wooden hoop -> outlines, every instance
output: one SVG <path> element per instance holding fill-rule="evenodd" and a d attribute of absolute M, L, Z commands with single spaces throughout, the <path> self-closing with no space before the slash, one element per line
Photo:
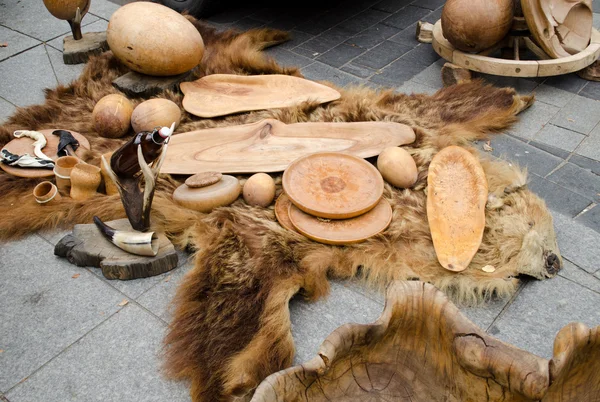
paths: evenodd
<path fill-rule="evenodd" d="M 491 57 L 481 54 L 471 54 L 455 49 L 443 35 L 440 19 L 434 24 L 432 46 L 436 53 L 449 62 L 469 70 L 493 75 L 517 77 L 545 77 L 565 74 L 581 70 L 595 62 L 600 55 L 600 32 L 593 28 L 590 44 L 585 50 L 577 54 L 556 59 L 530 60 L 508 60 Z M 524 38 L 525 44 L 533 53 L 542 58 L 543 54 L 538 54 L 540 50 L 530 39 Z"/>

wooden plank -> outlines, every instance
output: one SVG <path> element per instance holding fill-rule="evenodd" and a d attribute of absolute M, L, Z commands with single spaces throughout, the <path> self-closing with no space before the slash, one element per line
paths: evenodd
<path fill-rule="evenodd" d="M 178 174 L 194 174 L 206 171 L 214 171 L 222 173 L 240 173 L 277 172 L 285 170 L 292 162 L 300 157 L 317 152 L 343 152 L 363 158 L 375 156 L 388 147 L 412 143 L 415 139 L 415 132 L 409 127 L 401 123 L 385 122 L 326 123 L 299 123 L 287 125 L 275 119 L 266 119 L 259 122 L 235 126 L 213 128 L 175 135 L 171 138 L 161 173 Z"/>

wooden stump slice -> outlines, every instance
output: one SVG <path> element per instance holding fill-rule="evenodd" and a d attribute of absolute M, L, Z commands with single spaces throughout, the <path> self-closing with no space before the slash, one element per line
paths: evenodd
<path fill-rule="evenodd" d="M 329 102 L 340 98 L 341 94 L 336 90 L 321 84 L 305 79 L 291 76 L 274 74 L 268 75 L 245 76 L 225 74 L 212 74 L 193 82 L 185 82 L 180 85 L 181 90 L 185 95 L 183 102 L 184 109 L 194 115 L 201 117 L 208 118 L 255 110 L 291 107 L 307 101 L 322 103 Z"/>
<path fill-rule="evenodd" d="M 478 160 L 465 149 L 455 146 L 449 146 L 440 151 L 433 159 L 429 167 L 428 178 L 427 213 L 433 242 L 439 263 L 446 269 L 458 272 L 466 269 L 479 247 L 481 243 L 485 226 L 485 208 L 488 192 L 487 181 L 483 170 Z"/>
<path fill-rule="evenodd" d="M 384 183 L 382 176 L 374 166 L 363 159 L 346 154 L 329 152 L 313 154 L 300 158 L 291 164 L 283 174 L 282 183 L 285 192 L 295 206 L 308 214 L 318 217 L 332 219 L 346 219 L 356 217 L 369 211 L 377 205 L 383 193 Z"/>
<path fill-rule="evenodd" d="M 72 233 L 62 238 L 55 247 L 55 255 L 66 258 L 73 264 L 80 266 L 91 266 L 101 268 L 104 276 L 108 279 L 128 280 L 153 276 L 167 272 L 177 267 L 178 257 L 172 244 L 163 233 L 158 234 L 159 246 L 158 254 L 154 257 L 148 257 L 131 254 L 120 249 L 105 238 L 95 224 L 80 224 L 75 226 Z M 105 223 L 118 230 L 133 231 L 127 219 L 121 219 Z"/>
<path fill-rule="evenodd" d="M 109 49 L 106 38 L 106 31 L 102 32 L 92 32 L 83 34 L 82 39 L 78 40 L 73 39 L 73 35 L 63 37 L 63 62 L 66 64 L 79 64 L 87 62 L 90 56 L 99 54 Z"/>
<path fill-rule="evenodd" d="M 451 63 L 445 63 L 441 70 L 441 74 L 443 85 L 446 87 L 470 81 L 472 77 L 471 71 L 467 69 L 463 68 Z"/>
<path fill-rule="evenodd" d="M 359 243 L 385 230 L 390 224 L 392 217 L 392 210 L 388 201 L 382 198 L 375 207 L 363 215 L 348 219 L 340 219 L 331 220 L 316 217 L 305 213 L 292 204 L 289 207 L 289 217 L 292 224 L 298 232 L 311 239 L 321 243 L 335 245 L 345 245 Z"/>

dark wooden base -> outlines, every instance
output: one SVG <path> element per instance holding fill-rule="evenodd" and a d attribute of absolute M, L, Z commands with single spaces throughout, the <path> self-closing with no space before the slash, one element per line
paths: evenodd
<path fill-rule="evenodd" d="M 87 62 L 90 56 L 93 55 L 99 54 L 109 49 L 106 38 L 106 32 L 92 32 L 83 34 L 82 39 L 78 40 L 73 39 L 73 36 L 66 36 L 63 40 L 63 60 L 65 64 L 79 64 Z"/>
<path fill-rule="evenodd" d="M 104 276 L 108 279 L 114 279 L 127 280 L 155 276 L 174 269 L 178 263 L 178 257 L 173 245 L 164 234 L 158 234 L 159 242 L 159 250 L 156 257 L 148 257 L 131 254 L 120 249 L 105 238 L 94 224 L 81 224 L 75 226 L 72 233 L 62 238 L 57 244 L 54 251 L 55 255 L 66 258 L 73 264 L 80 266 L 91 266 L 101 268 Z M 127 219 L 121 219 L 105 223 L 115 229 L 129 231 L 133 230 Z"/>
<path fill-rule="evenodd" d="M 600 81 L 600 60 L 597 60 L 589 66 L 577 72 L 578 75 L 582 78 L 586 80 L 595 81 Z"/>
<path fill-rule="evenodd" d="M 161 77 L 145 75 L 132 71 L 118 78 L 113 81 L 113 86 L 131 97 L 142 97 L 147 98 L 158 94 L 166 90 L 172 90 L 177 91 L 179 83 L 193 78 L 193 69 L 185 73 L 173 76 Z"/>

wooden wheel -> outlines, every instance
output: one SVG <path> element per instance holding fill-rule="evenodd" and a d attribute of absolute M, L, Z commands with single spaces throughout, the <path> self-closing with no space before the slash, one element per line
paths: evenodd
<path fill-rule="evenodd" d="M 581 70 L 595 62 L 600 55 L 600 34 L 597 30 L 593 29 L 590 43 L 585 50 L 573 55 L 552 59 L 542 50 L 530 36 L 528 31 L 508 36 L 498 44 L 477 54 L 466 53 L 454 48 L 443 34 L 440 20 L 433 26 L 433 37 L 432 44 L 434 51 L 449 62 L 469 70 L 494 75 L 518 77 L 545 77 L 565 74 Z M 490 56 L 499 50 L 512 49 L 511 55 L 513 59 L 505 59 Z M 521 60 L 521 52 L 523 48 L 529 49 L 539 60 Z"/>

